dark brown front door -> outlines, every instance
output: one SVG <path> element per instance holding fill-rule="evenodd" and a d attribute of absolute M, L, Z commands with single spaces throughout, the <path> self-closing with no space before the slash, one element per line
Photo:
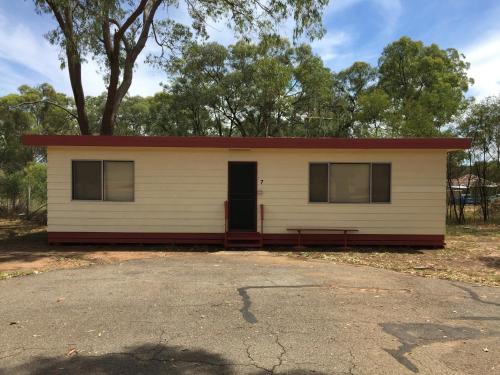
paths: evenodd
<path fill-rule="evenodd" d="M 229 213 L 229 231 L 256 231 L 257 219 L 257 162 L 229 162 L 228 169 L 228 191 Z"/>

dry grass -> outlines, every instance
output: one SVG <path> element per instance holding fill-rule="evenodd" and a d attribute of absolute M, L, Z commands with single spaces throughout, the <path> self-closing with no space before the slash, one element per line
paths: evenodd
<path fill-rule="evenodd" d="M 500 225 L 480 225 L 476 226 L 449 226 L 446 240 L 447 246 L 443 249 L 395 248 L 356 248 L 345 250 L 332 250 L 311 251 L 296 253 L 286 253 L 290 256 L 313 259 L 321 259 L 339 263 L 370 266 L 380 268 L 388 269 L 420 276 L 456 280 L 485 285 L 500 286 Z"/>

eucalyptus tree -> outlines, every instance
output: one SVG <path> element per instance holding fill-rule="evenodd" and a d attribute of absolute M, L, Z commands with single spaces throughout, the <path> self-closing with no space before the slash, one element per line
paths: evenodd
<path fill-rule="evenodd" d="M 334 75 L 334 80 L 332 96 L 332 112 L 336 115 L 335 119 L 336 125 L 336 136 L 346 137 L 353 136 L 360 136 L 361 132 L 356 121 L 360 107 L 359 102 L 360 97 L 364 94 L 376 83 L 377 73 L 377 69 L 365 62 L 358 61 L 347 68 Z"/>
<path fill-rule="evenodd" d="M 171 95 L 171 110 L 177 114 L 181 114 L 192 124 L 185 129 L 186 134 L 199 135 L 209 135 L 215 133 L 219 135 L 225 135 L 221 115 L 226 107 L 223 103 L 227 96 L 227 88 L 222 88 L 222 83 L 227 72 L 227 66 L 228 50 L 223 46 L 215 42 L 207 43 L 198 43 L 191 41 L 182 47 L 182 53 L 168 61 L 165 68 L 171 77 L 171 82 L 165 87 Z M 180 120 L 178 125 L 185 127 Z"/>
<path fill-rule="evenodd" d="M 23 85 L 19 87 L 17 92 L 0 97 L 0 166 L 7 174 L 23 168 L 26 163 L 37 157 L 44 157 L 45 150 L 41 149 L 23 147 L 21 143 L 21 137 L 24 133 L 47 134 L 77 134 L 77 125 L 72 113 L 74 107 L 72 99 L 61 93 L 55 91 L 53 87 L 46 83 L 33 87 Z"/>
<path fill-rule="evenodd" d="M 292 58 L 294 51 L 287 39 L 274 35 L 267 35 L 262 37 L 258 43 L 254 44 L 243 40 L 230 47 L 230 61 L 231 71 L 229 77 L 234 84 L 236 76 L 242 81 L 237 84 L 238 91 L 233 87 L 234 97 L 238 102 L 242 118 L 242 126 L 237 127 L 242 135 L 263 136 L 282 135 L 289 111 L 291 91 L 289 85 L 293 76 Z"/>
<path fill-rule="evenodd" d="M 383 90 L 377 87 L 371 87 L 371 88 L 361 93 L 357 99 L 357 105 L 358 109 L 355 118 L 357 124 L 357 134 L 361 137 L 386 137 L 397 136 L 387 124 L 393 122 L 393 111 L 391 104 L 390 96 Z"/>
<path fill-rule="evenodd" d="M 328 0 L 134 0 L 34 0 L 37 12 L 51 14 L 57 22 L 57 27 L 48 34 L 49 41 L 61 47 L 61 64 L 67 66 L 75 103 L 79 127 L 82 134 L 90 134 L 91 130 L 85 104 L 85 96 L 82 81 L 82 65 L 87 58 L 94 59 L 104 71 L 107 85 L 105 104 L 102 113 L 100 125 L 100 134 L 113 134 L 118 109 L 129 89 L 133 79 L 134 67 L 149 38 L 153 38 L 162 48 L 162 54 L 175 46 L 193 31 L 197 35 L 207 36 L 206 26 L 210 22 L 225 19 L 234 32 L 240 34 L 271 29 L 279 22 L 291 19 L 295 21 L 294 38 L 304 34 L 312 38 L 321 36 L 324 31 L 321 20 L 322 12 Z M 170 10 L 182 7 L 187 10 L 190 19 L 186 25 L 177 21 Z"/>
<path fill-rule="evenodd" d="M 303 44 L 295 48 L 295 61 L 293 75 L 293 80 L 290 86 L 293 91 L 293 99 L 292 103 L 293 115 L 290 119 L 292 125 L 291 134 L 310 136 L 325 136 L 331 134 L 332 128 L 333 114 L 331 110 L 331 99 L 333 87 L 334 77 L 330 69 L 324 66 L 322 59 L 312 53 L 311 45 Z"/>
<path fill-rule="evenodd" d="M 280 134 L 282 127 L 288 120 L 290 87 L 293 71 L 292 61 L 293 49 L 286 39 L 273 35 L 264 35 L 257 44 L 243 39 L 228 47 L 215 43 L 202 43 L 192 42 L 185 45 L 180 56 L 171 60 L 167 66 L 168 72 L 174 78 L 167 88 L 172 95 L 174 103 L 179 103 L 178 108 L 183 107 L 193 124 L 193 133 L 201 135 L 207 134 L 253 136 L 264 136 Z"/>
<path fill-rule="evenodd" d="M 457 115 L 465 108 L 466 102 L 464 95 L 473 80 L 466 75 L 470 64 L 465 61 L 465 57 L 453 48 L 442 49 L 434 43 L 426 47 L 422 42 L 413 40 L 407 37 L 403 37 L 385 47 L 379 61 L 378 71 L 379 77 L 378 87 L 390 96 L 394 115 L 390 124 L 393 129 L 393 133 L 403 136 L 433 136 L 439 134 L 445 125 L 453 121 Z"/>
<path fill-rule="evenodd" d="M 500 169 L 499 162 L 498 135 L 500 131 L 500 97 L 488 97 L 480 102 L 471 104 L 464 118 L 458 126 L 462 136 L 468 137 L 472 138 L 472 145 L 469 151 L 470 167 L 472 173 L 479 177 L 477 183 L 477 187 L 479 194 L 482 215 L 485 222 L 489 219 L 490 214 L 489 209 L 489 204 L 490 192 L 489 181 L 495 178 L 496 172 Z"/>

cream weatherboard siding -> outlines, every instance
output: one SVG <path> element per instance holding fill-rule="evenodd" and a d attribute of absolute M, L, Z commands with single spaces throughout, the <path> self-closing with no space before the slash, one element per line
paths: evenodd
<path fill-rule="evenodd" d="M 359 227 L 359 234 L 422 234 L 443 235 L 445 231 L 445 184 L 446 150 L 332 150 L 262 149 L 242 150 L 191 148 L 146 148 L 49 146 L 48 151 L 48 232 L 143 232 L 186 233 L 224 233 L 224 202 L 227 198 L 228 161 L 254 161 L 258 163 L 258 204 L 263 204 L 265 212 L 264 233 L 288 233 L 287 228 L 300 226 L 317 227 Z M 310 162 L 388 162 L 392 164 L 392 203 L 355 204 L 308 203 L 308 170 Z M 71 201 L 71 160 L 131 160 L 135 162 L 135 202 Z"/>

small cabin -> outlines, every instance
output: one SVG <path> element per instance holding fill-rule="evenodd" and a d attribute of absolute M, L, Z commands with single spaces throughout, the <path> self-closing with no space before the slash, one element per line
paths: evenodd
<path fill-rule="evenodd" d="M 470 147 L 470 140 L 457 138 L 379 139 L 202 137 L 68 136 L 24 135 L 23 144 L 47 148 L 48 182 L 48 242 L 53 243 L 140 243 L 223 245 L 227 247 L 372 245 L 442 247 L 445 241 L 446 193 L 446 170 L 447 152 Z"/>

